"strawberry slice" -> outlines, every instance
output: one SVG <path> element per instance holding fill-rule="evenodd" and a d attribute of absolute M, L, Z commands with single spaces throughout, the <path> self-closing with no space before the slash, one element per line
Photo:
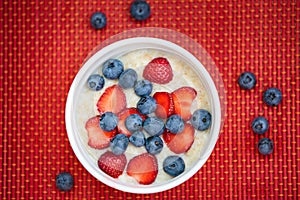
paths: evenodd
<path fill-rule="evenodd" d="M 146 185 L 150 184 L 154 182 L 157 176 L 158 172 L 158 166 L 157 159 L 155 156 L 148 153 L 144 153 L 142 154 L 137 156 L 131 159 L 128 164 L 127 169 L 127 174 L 132 177 L 139 183 L 145 185 Z"/>
<path fill-rule="evenodd" d="M 194 141 L 194 134 L 195 130 L 191 124 L 187 123 L 185 123 L 185 127 L 183 131 L 177 134 L 173 134 L 166 129 L 166 130 L 163 134 L 163 138 L 169 149 L 173 152 L 177 154 L 184 153 L 188 151 L 192 145 Z"/>
<path fill-rule="evenodd" d="M 125 125 L 125 121 L 128 116 L 132 114 L 139 114 L 144 121 L 146 118 L 146 116 L 140 113 L 136 108 L 132 107 L 131 108 L 127 108 L 122 111 L 121 112 L 117 114 L 117 116 L 119 120 L 117 127 L 118 133 L 122 133 L 129 137 L 131 134 L 131 132 L 127 129 Z"/>
<path fill-rule="evenodd" d="M 127 163 L 127 160 L 125 155 L 124 154 L 118 155 L 113 154 L 111 151 L 108 151 L 103 154 L 102 154 L 98 160 L 98 167 L 104 172 L 110 176 L 114 178 L 118 178 L 123 172 Z"/>
<path fill-rule="evenodd" d="M 87 129 L 88 137 L 88 145 L 93 148 L 98 149 L 102 149 L 106 148 L 110 145 L 110 141 L 116 134 L 116 129 L 112 131 L 108 132 L 105 131 L 101 129 L 99 124 L 100 118 L 100 116 L 96 116 L 91 118 L 86 122 L 85 127 L 86 131 Z"/>
<path fill-rule="evenodd" d="M 185 86 L 180 88 L 179 88 L 171 93 L 173 99 L 174 105 L 174 113 L 180 115 L 185 121 L 189 120 L 192 114 L 191 115 L 191 111 L 190 111 L 193 100 L 195 99 L 197 95 L 197 91 L 193 88 L 191 87 Z"/>
<path fill-rule="evenodd" d="M 160 84 L 165 84 L 169 83 L 172 79 L 173 77 L 173 73 L 172 68 L 169 62 L 166 58 L 161 57 L 157 57 L 152 60 L 146 65 L 144 70 L 143 73 L 143 77 L 151 82 L 157 83 Z"/>
<path fill-rule="evenodd" d="M 102 114 L 109 111 L 115 113 L 115 114 L 118 113 L 123 110 L 126 106 L 126 97 L 121 87 L 117 85 L 113 85 L 109 87 L 108 87 L 101 96 L 98 101 L 97 104 L 98 111 Z"/>
<path fill-rule="evenodd" d="M 160 117 L 161 118 L 165 119 L 172 115 L 174 112 L 174 105 L 173 101 L 172 96 L 170 93 L 166 92 L 156 92 L 153 96 L 157 103 L 157 108 L 155 111 L 156 116 Z"/>

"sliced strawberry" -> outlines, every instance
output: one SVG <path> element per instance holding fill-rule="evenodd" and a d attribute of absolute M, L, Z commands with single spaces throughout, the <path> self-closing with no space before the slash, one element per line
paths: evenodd
<path fill-rule="evenodd" d="M 154 182 L 157 176 L 158 172 L 158 166 L 157 159 L 155 156 L 148 153 L 144 153 L 142 154 L 137 156 L 131 159 L 128 164 L 127 169 L 127 174 L 132 177 L 139 183 L 145 185 L 146 185 L 150 184 Z"/>
<path fill-rule="evenodd" d="M 169 62 L 166 58 L 161 57 L 157 57 L 152 60 L 146 65 L 144 70 L 143 73 L 143 77 L 151 82 L 157 83 L 160 84 L 164 84 L 168 83 L 172 80 L 173 76 L 173 73 L 172 68 Z"/>
<path fill-rule="evenodd" d="M 118 155 L 113 154 L 111 151 L 108 151 L 103 154 L 102 154 L 98 160 L 98 167 L 104 172 L 110 176 L 114 178 L 118 178 L 123 172 L 127 163 L 127 160 L 125 155 L 124 154 Z"/>
<path fill-rule="evenodd" d="M 194 141 L 194 134 L 195 130 L 191 124 L 187 123 L 185 123 L 185 126 L 183 131 L 177 134 L 173 134 L 166 129 L 166 130 L 163 134 L 163 138 L 169 149 L 173 152 L 177 154 L 184 153 L 188 151 L 192 145 Z"/>
<path fill-rule="evenodd" d="M 118 133 L 122 133 L 129 137 L 131 134 L 131 132 L 127 129 L 125 125 L 125 121 L 128 116 L 132 114 L 139 114 L 144 121 L 146 118 L 146 116 L 140 113 L 136 108 L 132 107 L 131 108 L 127 108 L 122 111 L 121 112 L 117 114 L 117 116 L 119 120 L 117 127 Z"/>
<path fill-rule="evenodd" d="M 100 116 L 96 116 L 91 118 L 86 122 L 85 127 L 88 133 L 88 145 L 93 148 L 97 149 L 101 149 L 106 148 L 109 146 L 110 142 L 110 140 L 114 137 L 116 133 L 116 129 L 112 131 L 108 132 L 104 131 L 100 128 L 99 122 L 100 120 Z"/>
<path fill-rule="evenodd" d="M 184 87 L 182 87 L 172 92 L 172 96 L 174 104 L 174 113 L 179 115 L 186 121 L 190 119 L 191 115 L 191 106 L 193 101 L 196 97 L 197 96 L 197 92 L 194 88 L 186 86 Z"/>
<path fill-rule="evenodd" d="M 161 118 L 165 119 L 172 115 L 174 112 L 174 105 L 173 101 L 172 96 L 170 93 L 166 92 L 156 92 L 153 96 L 157 103 L 157 108 L 155 112 L 156 116 L 160 117 Z"/>
<path fill-rule="evenodd" d="M 123 110 L 126 106 L 126 97 L 121 87 L 117 85 L 113 85 L 109 87 L 108 87 L 101 96 L 98 101 L 97 104 L 98 111 L 102 114 L 109 111 L 115 113 L 115 114 L 118 113 Z"/>

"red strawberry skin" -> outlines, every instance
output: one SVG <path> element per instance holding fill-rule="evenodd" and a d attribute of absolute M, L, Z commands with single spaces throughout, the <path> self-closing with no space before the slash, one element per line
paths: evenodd
<path fill-rule="evenodd" d="M 88 137 L 88 145 L 93 148 L 98 149 L 102 149 L 106 148 L 110 145 L 110 141 L 116 134 L 116 129 L 112 131 L 108 132 L 104 131 L 100 128 L 99 122 L 100 120 L 100 116 L 96 116 L 91 118 L 86 122 L 85 127 L 86 131 L 87 129 Z"/>
<path fill-rule="evenodd" d="M 186 86 L 179 88 L 174 91 L 171 93 L 174 104 L 174 113 L 179 115 L 186 121 L 190 119 L 191 115 L 192 115 L 190 110 L 191 108 L 192 103 L 196 97 L 197 96 L 197 92 L 194 88 Z"/>
<path fill-rule="evenodd" d="M 98 160 L 98 167 L 104 172 L 110 176 L 114 178 L 118 178 L 124 171 L 127 161 L 126 157 L 124 154 L 118 155 L 113 154 L 111 151 L 108 151 L 103 154 L 102 154 Z"/>
<path fill-rule="evenodd" d="M 117 116 L 119 120 L 117 127 L 118 133 L 122 133 L 129 137 L 131 134 L 131 132 L 127 129 L 125 125 L 125 121 L 128 116 L 132 114 L 139 114 L 141 116 L 142 120 L 145 120 L 146 118 L 146 116 L 140 113 L 136 108 L 132 107 L 130 108 L 125 108 L 124 110 L 117 114 Z"/>
<path fill-rule="evenodd" d="M 174 106 L 173 99 L 171 94 L 167 92 L 156 92 L 153 96 L 157 103 L 157 108 L 155 112 L 156 116 L 160 117 L 161 118 L 165 119 L 172 115 L 174 112 Z"/>
<path fill-rule="evenodd" d="M 152 60 L 146 65 L 144 70 L 143 73 L 143 77 L 151 82 L 161 84 L 166 84 L 170 82 L 173 78 L 173 71 L 171 66 L 169 62 L 166 58 L 161 57 L 157 57 Z"/>
<path fill-rule="evenodd" d="M 166 130 L 162 135 L 165 142 L 170 150 L 175 153 L 178 154 L 184 153 L 188 151 L 192 145 L 194 141 L 194 136 L 195 130 L 191 124 L 187 123 L 185 123 L 185 126 L 183 131 L 177 134 L 173 134 L 166 129 Z"/>
<path fill-rule="evenodd" d="M 105 112 L 112 112 L 116 114 L 123 110 L 126 106 L 127 105 L 126 101 L 126 97 L 125 94 L 120 86 L 116 85 L 111 85 L 113 86 L 108 87 L 100 97 L 97 103 L 97 107 L 100 114 L 100 115 L 104 113 Z"/>
<path fill-rule="evenodd" d="M 131 159 L 128 164 L 127 169 L 127 174 L 132 177 L 139 183 L 144 185 L 148 185 L 154 182 L 157 176 L 158 172 L 158 166 L 157 159 L 155 156 L 148 153 L 144 153 L 142 154 L 137 156 Z"/>

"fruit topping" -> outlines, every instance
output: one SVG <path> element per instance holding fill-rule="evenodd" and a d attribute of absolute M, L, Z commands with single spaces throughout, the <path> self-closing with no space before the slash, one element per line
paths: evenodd
<path fill-rule="evenodd" d="M 128 146 L 129 142 L 129 140 L 127 136 L 123 134 L 118 134 L 114 137 L 113 137 L 110 143 L 110 147 L 111 151 L 116 155 L 120 155 L 123 154 L 126 150 Z"/>
<path fill-rule="evenodd" d="M 158 136 L 151 136 L 146 139 L 145 147 L 148 153 L 153 154 L 153 155 L 157 154 L 161 152 L 163 148 L 163 143 L 162 139 Z"/>
<path fill-rule="evenodd" d="M 258 134 L 262 134 L 266 132 L 268 130 L 269 126 L 268 120 L 264 117 L 260 117 L 262 116 L 255 118 L 252 122 L 251 126 L 253 131 L 254 132 Z"/>
<path fill-rule="evenodd" d="M 156 92 L 153 96 L 153 97 L 156 101 L 157 105 L 157 107 L 155 111 L 156 116 L 161 118 L 165 119 L 172 115 L 174 112 L 174 105 L 173 101 L 172 96 L 170 93 L 166 92 Z"/>
<path fill-rule="evenodd" d="M 114 129 L 113 131 L 107 132 L 101 129 L 100 126 L 100 116 L 96 116 L 91 118 L 86 122 L 85 127 L 88 133 L 88 145 L 93 148 L 99 149 L 103 149 L 104 148 L 109 147 L 110 141 L 115 135 L 116 134 L 116 130 Z"/>
<path fill-rule="evenodd" d="M 138 80 L 134 86 L 134 90 L 137 95 L 142 97 L 143 96 L 147 96 L 151 94 L 153 87 L 151 82 L 147 80 Z"/>
<path fill-rule="evenodd" d="M 105 112 L 112 112 L 116 114 L 123 110 L 125 107 L 126 109 L 126 97 L 122 89 L 122 88 L 117 85 L 113 85 L 109 87 L 108 87 L 100 97 L 97 103 L 97 107 L 100 114 L 103 114 Z"/>
<path fill-rule="evenodd" d="M 157 159 L 155 156 L 148 153 L 146 153 L 136 156 L 129 161 L 127 168 L 127 174 L 132 177 L 139 183 L 144 185 L 148 185 L 154 182 L 157 176 L 158 172 L 158 166 Z"/>
<path fill-rule="evenodd" d="M 166 130 L 163 134 L 163 138 L 169 149 L 173 152 L 177 154 L 184 153 L 188 151 L 192 145 L 194 141 L 194 134 L 195 130 L 191 124 L 187 123 L 185 123 L 183 131 L 177 134 L 175 134 L 171 133 L 167 128 Z"/>
<path fill-rule="evenodd" d="M 124 89 L 133 88 L 136 82 L 138 77 L 136 71 L 132 69 L 128 68 L 130 69 L 127 69 L 120 74 L 119 79 L 119 85 Z"/>
<path fill-rule="evenodd" d="M 257 146 L 258 146 L 258 150 L 260 154 L 261 153 L 263 155 L 268 155 L 272 153 L 274 149 L 274 144 L 272 140 L 268 138 L 264 138 L 260 139 Z"/>
<path fill-rule="evenodd" d="M 184 121 L 186 121 L 190 119 L 191 115 L 191 106 L 194 99 L 196 98 L 197 94 L 196 90 L 191 87 L 185 86 L 180 88 L 179 88 L 172 92 L 172 97 L 174 104 L 174 113 L 180 115 Z"/>
<path fill-rule="evenodd" d="M 246 90 L 250 90 L 250 89 L 254 88 L 254 87 L 256 84 L 256 76 L 251 72 L 245 72 L 241 73 L 241 74 L 238 79 L 238 83 L 241 88 Z"/>
<path fill-rule="evenodd" d="M 110 176 L 114 178 L 118 178 L 123 172 L 125 168 L 127 161 L 126 157 L 124 154 L 118 155 L 116 155 L 110 151 L 107 151 L 99 157 L 98 162 L 98 167 L 105 173 Z"/>
<path fill-rule="evenodd" d="M 263 94 L 263 100 L 267 105 L 271 106 L 275 106 L 279 105 L 282 100 L 282 93 L 279 89 L 275 88 L 270 88 L 266 90 Z"/>
<path fill-rule="evenodd" d="M 144 121 L 143 126 L 144 130 L 151 136 L 157 136 L 161 135 L 164 131 L 165 127 L 164 121 L 162 119 L 155 117 L 149 117 Z"/>
<path fill-rule="evenodd" d="M 201 109 L 197 109 L 193 114 L 191 120 L 190 120 L 194 128 L 200 131 L 203 131 L 209 128 L 211 124 L 211 115 L 207 110 Z"/>
<path fill-rule="evenodd" d="M 88 88 L 94 91 L 99 91 L 104 87 L 105 81 L 103 77 L 98 74 L 94 74 L 90 75 L 87 81 Z"/>
<path fill-rule="evenodd" d="M 102 130 L 109 132 L 109 131 L 113 131 L 116 127 L 118 123 L 118 119 L 116 115 L 114 113 L 110 112 L 107 112 L 103 113 L 100 117 L 100 126 Z"/>
<path fill-rule="evenodd" d="M 113 80 L 116 79 L 118 79 L 120 75 L 124 70 L 124 66 L 122 62 L 120 60 L 116 59 L 110 59 L 103 63 L 103 65 L 102 72 L 105 78 Z"/>
<path fill-rule="evenodd" d="M 105 27 L 107 23 L 107 19 L 105 14 L 101 12 L 96 12 L 94 13 L 93 13 L 90 19 L 91 26 L 96 29 L 101 29 Z"/>
<path fill-rule="evenodd" d="M 150 15 L 151 12 L 150 7 L 150 6 L 146 1 L 142 0 L 136 0 L 131 4 L 130 8 L 130 12 L 131 16 L 137 20 L 143 20 L 147 19 Z"/>
<path fill-rule="evenodd" d="M 184 172 L 185 168 L 185 164 L 184 160 L 180 157 L 175 155 L 171 156 L 168 156 L 163 162 L 163 170 L 168 174 L 171 176 L 175 177 L 179 175 Z"/>
<path fill-rule="evenodd" d="M 161 84 L 166 84 L 170 82 L 173 78 L 173 73 L 172 68 L 169 62 L 166 58 L 160 57 L 156 58 L 155 58 L 148 63 L 145 67 L 144 71 L 143 72 L 143 77 L 151 82 Z"/>
<path fill-rule="evenodd" d="M 74 184 L 74 179 L 72 175 L 68 172 L 63 172 L 59 173 L 56 177 L 56 187 L 60 190 L 65 192 L 71 190 Z"/>
<path fill-rule="evenodd" d="M 132 114 L 128 116 L 125 121 L 125 125 L 128 131 L 129 130 L 131 132 L 137 131 L 141 129 L 142 127 L 143 121 L 142 117 L 138 114 Z"/>
<path fill-rule="evenodd" d="M 132 134 L 129 138 L 129 142 L 135 146 L 137 147 L 141 147 L 144 146 L 146 141 L 144 133 L 141 131 L 137 131 L 133 133 Z"/>
<path fill-rule="evenodd" d="M 139 101 L 137 103 L 137 108 L 139 112 L 146 115 L 152 113 L 156 110 L 157 106 L 156 101 L 153 97 L 149 96 L 143 96 L 145 97 L 141 97 Z"/>
<path fill-rule="evenodd" d="M 182 118 L 178 115 L 174 114 L 175 115 L 172 115 L 167 119 L 166 123 L 166 127 L 171 133 L 176 134 L 182 132 L 184 128 L 184 122 Z"/>

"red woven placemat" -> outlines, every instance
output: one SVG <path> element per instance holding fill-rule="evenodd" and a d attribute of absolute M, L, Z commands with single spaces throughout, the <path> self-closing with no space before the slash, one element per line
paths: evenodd
<path fill-rule="evenodd" d="M 47 1 L 3 0 L 0 9 L 0 28 L 1 47 L 0 51 L 1 71 L 0 89 L 1 99 L 0 141 L 1 157 L 0 199 L 7 199 L 180 199 L 299 199 L 300 174 L 298 170 L 300 150 L 300 87 L 299 40 L 300 2 L 296 0 L 285 1 L 281 0 L 248 1 L 216 0 L 165 1 L 149 0 L 152 11 L 151 17 L 146 21 L 138 22 L 130 18 L 129 9 L 130 1 Z M 200 171 L 188 181 L 173 189 L 160 193 L 148 195 L 136 195 L 122 192 L 108 187 L 90 175 L 78 161 L 69 144 L 65 128 L 64 113 L 67 94 L 72 81 L 85 57 L 97 45 L 114 34 L 137 27 L 160 27 L 169 28 L 186 34 L 201 44 L 213 58 L 224 80 L 227 98 L 227 117 L 218 142 L 210 158 Z M 262 103 L 262 92 L 269 87 L 279 87 L 283 93 L 283 102 L 277 107 L 269 107 Z M 69 171 L 74 175 L 75 183 L 73 190 L 66 193 L 58 191 L 55 186 L 55 176 L 62 171 Z M 246 70 L 254 72 L 258 78 L 258 85 L 251 91 L 240 91 L 236 81 L 239 74 Z M 270 130 L 263 136 L 255 135 L 250 129 L 250 121 L 259 114 L 264 116 L 270 121 Z M 274 154 L 268 156 L 260 156 L 255 146 L 259 138 L 266 136 L 272 138 L 275 144 Z M 104 30 L 96 31 L 89 26 L 89 16 L 96 11 L 102 11 L 107 15 L 108 23 Z"/>

